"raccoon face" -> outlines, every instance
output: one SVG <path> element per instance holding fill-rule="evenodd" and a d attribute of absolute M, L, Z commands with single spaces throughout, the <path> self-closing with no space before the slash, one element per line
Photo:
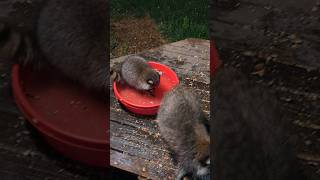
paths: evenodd
<path fill-rule="evenodd" d="M 149 71 L 145 72 L 145 74 L 143 74 L 143 90 L 149 90 L 153 89 L 159 85 L 160 83 L 160 74 L 156 71 L 152 69 Z"/>
<path fill-rule="evenodd" d="M 196 175 L 199 176 L 208 176 L 206 175 L 210 174 L 210 157 L 206 157 L 203 161 L 200 161 L 196 169 Z"/>

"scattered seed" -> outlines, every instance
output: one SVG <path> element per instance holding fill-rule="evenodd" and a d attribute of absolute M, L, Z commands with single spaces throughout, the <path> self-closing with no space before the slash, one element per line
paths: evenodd
<path fill-rule="evenodd" d="M 312 141 L 311 140 L 307 140 L 306 142 L 305 140 L 305 144 L 308 146 L 312 144 Z"/>
<path fill-rule="evenodd" d="M 255 67 L 254 67 L 256 71 L 262 70 L 264 68 L 264 64 L 262 63 L 258 63 L 260 64 L 255 65 Z"/>
<path fill-rule="evenodd" d="M 314 12 L 316 12 L 318 9 L 318 7 L 316 6 L 314 6 L 311 11 Z"/>
<path fill-rule="evenodd" d="M 252 51 L 246 51 L 242 53 L 244 56 L 252 57 L 256 55 L 256 53 Z"/>
<path fill-rule="evenodd" d="M 27 156 L 30 155 L 31 151 L 32 150 L 27 150 L 23 152 L 23 156 Z"/>

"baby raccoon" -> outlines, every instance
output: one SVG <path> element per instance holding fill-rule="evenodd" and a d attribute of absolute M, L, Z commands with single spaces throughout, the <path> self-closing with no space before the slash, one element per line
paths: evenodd
<path fill-rule="evenodd" d="M 109 70 L 108 65 L 109 61 L 107 53 L 108 31 L 107 25 L 108 21 L 107 13 L 108 7 L 108 0 L 48 0 L 40 11 L 39 17 L 36 28 L 36 36 L 37 44 L 45 58 L 46 62 L 59 70 L 71 79 L 81 82 L 85 86 L 101 92 L 107 89 Z"/>
<path fill-rule="evenodd" d="M 111 73 L 115 75 L 117 80 L 119 81 L 123 81 L 129 85 L 130 86 L 138 90 L 142 90 L 149 91 L 154 89 L 155 87 L 159 85 L 160 81 L 160 74 L 154 69 L 150 66 L 144 58 L 138 56 L 132 55 L 133 56 L 128 56 L 124 61 L 117 65 L 113 67 Z"/>
<path fill-rule="evenodd" d="M 209 151 L 210 141 L 208 121 L 203 112 L 198 97 L 190 90 L 180 85 L 169 92 L 165 96 L 160 107 L 157 118 L 157 122 L 159 126 L 160 132 L 165 141 L 168 143 L 169 147 L 173 152 L 173 154 L 178 163 L 179 171 L 177 178 L 177 180 L 188 179 L 210 179 L 210 164 Z"/>
<path fill-rule="evenodd" d="M 231 68 L 224 67 L 219 70 L 214 80 L 213 103 L 213 120 L 211 125 L 212 129 L 212 136 L 215 142 L 211 144 L 211 148 L 214 153 L 213 161 L 214 171 L 214 180 L 302 180 L 306 179 L 301 171 L 297 161 L 288 144 L 288 138 L 285 133 L 283 127 L 283 123 L 279 107 L 274 97 L 257 87 L 253 87 L 244 76 L 244 75 Z"/>
<path fill-rule="evenodd" d="M 9 59 L 17 59 L 16 56 L 23 51 L 25 55 L 18 59 L 20 64 L 29 64 L 33 66 L 42 65 L 46 67 L 53 67 L 70 79 L 80 82 L 84 86 L 99 92 L 106 92 L 107 88 L 109 76 L 109 64 L 107 44 L 108 40 L 108 0 L 45 0 L 34 10 L 39 12 L 35 14 L 35 23 L 30 36 L 11 30 L 7 35 L 7 41 L 1 40 L 2 45 L 0 48 L 0 56 Z M 6 34 L 8 28 L 3 22 L 0 27 L 0 34 Z"/>

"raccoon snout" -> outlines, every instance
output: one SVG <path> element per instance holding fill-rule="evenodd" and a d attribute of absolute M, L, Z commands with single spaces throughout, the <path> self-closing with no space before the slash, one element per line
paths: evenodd
<path fill-rule="evenodd" d="M 205 156 L 205 157 L 199 160 L 198 161 L 201 167 L 202 166 L 209 166 L 210 164 L 210 156 Z"/>
<path fill-rule="evenodd" d="M 200 162 L 197 168 L 197 176 L 208 176 L 206 175 L 210 174 L 210 157 L 206 158 L 204 162 Z"/>
<path fill-rule="evenodd" d="M 209 157 L 206 161 L 206 165 L 210 165 L 210 159 Z"/>
<path fill-rule="evenodd" d="M 152 86 L 154 85 L 154 81 L 150 79 L 146 81 L 148 82 L 147 83 Z"/>
<path fill-rule="evenodd" d="M 158 87 L 159 81 L 158 80 L 150 79 L 149 80 L 148 79 L 146 83 L 147 85 L 149 90 L 152 89 L 154 89 L 157 85 Z"/>
<path fill-rule="evenodd" d="M 209 174 L 210 172 L 210 166 L 199 166 L 196 173 L 198 177 L 199 176 L 204 176 Z"/>

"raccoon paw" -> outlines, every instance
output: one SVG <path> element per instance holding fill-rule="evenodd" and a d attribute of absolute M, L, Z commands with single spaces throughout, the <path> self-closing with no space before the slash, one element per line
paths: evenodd
<path fill-rule="evenodd" d="M 196 175 L 192 172 L 188 172 L 184 169 L 181 169 L 179 172 L 178 177 L 177 175 L 176 180 L 195 180 L 193 179 L 198 180 L 210 180 L 210 174 L 200 175 Z"/>
<path fill-rule="evenodd" d="M 113 81 L 120 82 L 122 78 L 121 77 L 119 73 L 115 71 L 111 70 L 110 75 L 110 79 L 113 83 Z"/>
<path fill-rule="evenodd" d="M 176 180 L 191 180 L 190 173 L 183 169 L 181 169 L 178 174 L 176 178 Z"/>
<path fill-rule="evenodd" d="M 9 59 L 9 60 L 14 58 L 18 52 L 19 49 L 21 45 L 22 38 L 20 33 L 16 32 L 12 32 L 8 34 L 8 36 L 4 42 L 0 42 L 1 45 L 0 50 L 0 57 L 4 59 Z M 0 34 L 0 35 L 4 35 L 2 34 Z"/>
<path fill-rule="evenodd" d="M 198 176 L 197 179 L 200 180 L 210 180 L 210 174 L 205 174 L 207 175 Z"/>
<path fill-rule="evenodd" d="M 155 90 L 153 89 L 149 89 L 151 90 L 148 90 L 149 95 L 153 97 L 155 97 Z"/>
<path fill-rule="evenodd" d="M 35 63 L 36 57 L 36 51 L 35 46 L 33 42 L 31 37 L 27 35 L 25 35 L 22 40 L 23 40 L 24 50 L 24 55 L 20 58 L 20 62 L 22 62 L 24 64 L 29 64 L 31 62 L 35 62 L 32 64 L 37 64 Z M 38 67 L 40 66 L 39 62 L 38 64 L 37 63 Z"/>

